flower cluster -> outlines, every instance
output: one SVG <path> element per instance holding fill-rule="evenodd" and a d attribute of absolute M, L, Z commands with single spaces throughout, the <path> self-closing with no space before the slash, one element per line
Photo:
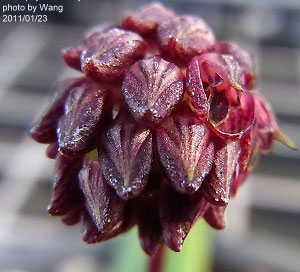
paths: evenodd
<path fill-rule="evenodd" d="M 51 105 L 31 132 L 32 138 L 41 143 L 49 144 L 46 155 L 55 160 L 55 179 L 52 199 L 48 209 L 50 215 L 61 216 L 64 224 L 71 225 L 83 222 L 83 239 L 88 243 L 101 242 L 128 230 L 134 225 L 138 225 L 141 244 L 146 253 L 152 256 L 163 242 L 174 251 L 180 251 L 185 238 L 195 222 L 202 217 L 215 229 L 225 228 L 224 213 L 229 201 L 236 193 L 261 153 L 270 150 L 273 140 L 278 139 L 294 149 L 292 144 L 279 130 L 268 105 L 260 94 L 252 91 L 254 84 L 253 66 L 249 54 L 234 43 L 216 42 L 214 34 L 208 25 L 200 18 L 191 16 L 179 16 L 159 4 L 152 4 L 125 18 L 120 26 L 105 24 L 95 27 L 88 32 L 82 41 L 63 52 L 63 58 L 69 66 L 83 72 L 83 77 L 66 80 L 59 84 Z"/>

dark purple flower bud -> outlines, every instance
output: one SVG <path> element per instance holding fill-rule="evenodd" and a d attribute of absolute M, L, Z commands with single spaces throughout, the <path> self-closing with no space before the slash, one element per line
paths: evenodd
<path fill-rule="evenodd" d="M 175 65 L 162 59 L 163 58 L 157 56 L 150 59 L 142 60 L 135 63 L 125 75 L 122 87 L 125 99 L 134 118 L 141 122 L 159 123 L 161 120 L 169 115 L 177 103 L 181 100 L 183 93 L 183 75 L 180 69 Z"/>
<path fill-rule="evenodd" d="M 126 199 L 132 198 L 138 196 L 143 190 L 148 181 L 148 175 L 151 168 L 152 160 L 152 136 L 149 129 L 147 129 L 137 124 L 129 115 L 120 113 L 111 126 L 102 137 L 99 146 L 99 158 L 102 171 L 106 180 L 116 191 L 119 197 Z"/>
<path fill-rule="evenodd" d="M 208 49 L 215 41 L 215 37 L 210 27 L 200 18 L 195 17 L 191 16 L 182 16 L 180 17 L 175 17 L 160 24 L 158 28 L 158 35 L 160 43 L 166 53 L 170 55 L 173 58 L 177 58 L 185 60 L 190 60 L 194 56 L 199 54 Z"/>
<path fill-rule="evenodd" d="M 230 189 L 233 177 L 238 161 L 241 147 L 239 141 L 230 141 L 225 142 L 219 142 L 219 145 L 215 145 L 215 157 L 213 166 L 211 171 L 204 182 L 202 187 L 202 191 L 207 200 L 214 205 L 218 205 L 225 206 L 228 204 L 230 197 Z"/>
<path fill-rule="evenodd" d="M 137 219 L 139 232 L 140 242 L 143 249 L 148 255 L 153 256 L 157 251 L 161 245 L 163 241 L 162 236 L 162 232 L 159 214 L 158 203 L 157 195 L 150 191 L 143 193 L 142 197 L 135 202 L 137 213 Z"/>
<path fill-rule="evenodd" d="M 160 3 L 154 3 L 145 6 L 141 8 L 138 12 L 131 15 L 126 16 L 123 21 L 122 25 L 123 27 L 137 32 L 141 34 L 147 34 L 156 30 L 159 24 L 170 18 L 176 17 L 173 11 L 166 8 Z"/>
<path fill-rule="evenodd" d="M 103 232 L 111 229 L 123 220 L 124 212 L 126 201 L 117 197 L 115 192 L 105 181 L 102 174 L 99 162 L 95 161 L 86 162 L 79 174 L 80 185 L 84 195 L 86 207 L 90 215 L 93 220 L 99 231 Z"/>
<path fill-rule="evenodd" d="M 81 55 L 81 68 L 84 73 L 98 81 L 113 81 L 120 77 L 124 72 L 127 69 L 136 61 L 144 56 L 146 52 L 147 46 L 146 42 L 137 34 L 133 32 L 114 27 L 104 31 L 99 35 L 99 39 L 97 44 L 87 48 Z"/>
<path fill-rule="evenodd" d="M 57 130 L 59 147 L 61 153 L 67 156 L 74 156 L 79 155 L 91 150 L 95 147 L 94 141 L 102 130 L 100 129 L 101 125 L 106 119 L 106 115 L 110 108 L 108 98 L 108 92 L 100 85 L 94 82 L 88 80 L 83 84 L 73 89 L 68 98 L 65 104 L 65 114 L 60 119 Z"/>
<path fill-rule="evenodd" d="M 164 192 L 161 197 L 160 210 L 161 221 L 164 241 L 168 247 L 172 250 L 177 252 L 181 250 L 183 243 L 191 228 L 198 218 L 202 217 L 208 205 L 207 201 L 204 199 L 199 191 L 191 195 L 182 194 L 178 193 L 170 188 L 165 188 Z"/>
<path fill-rule="evenodd" d="M 68 212 L 81 205 L 82 201 L 82 194 L 79 187 L 78 173 L 81 168 L 82 164 L 82 158 L 71 159 L 67 158 L 60 154 L 56 157 L 55 166 L 55 178 L 54 182 L 53 193 L 51 201 L 48 207 L 49 214 L 59 216 L 67 214 Z"/>
<path fill-rule="evenodd" d="M 64 104 L 71 91 L 75 88 L 82 85 L 86 83 L 86 79 L 82 78 L 76 78 L 74 79 L 68 79 L 63 81 L 56 87 L 56 91 L 50 105 L 37 124 L 31 129 L 30 133 L 32 138 L 37 141 L 41 143 L 49 143 L 57 141 L 56 129 L 59 118 L 63 115 L 64 111 Z"/>
<path fill-rule="evenodd" d="M 157 128 L 156 135 L 157 145 L 160 159 L 173 186 L 178 192 L 185 193 L 193 193 L 199 189 L 204 179 L 210 170 L 214 159 L 214 146 L 210 136 L 210 132 L 206 125 L 195 118 L 192 112 L 187 111 L 182 115 L 175 115 L 168 118 Z"/>
<path fill-rule="evenodd" d="M 86 33 L 85 38 L 83 41 L 74 46 L 69 47 L 63 50 L 63 57 L 66 64 L 75 69 L 80 70 L 81 70 L 81 53 L 91 47 L 98 44 L 102 37 L 103 33 L 105 33 L 114 27 L 107 24 L 101 24 L 101 25 L 94 27 L 89 31 Z"/>
<path fill-rule="evenodd" d="M 217 206 L 209 204 L 207 209 L 204 215 L 204 219 L 206 220 L 209 225 L 216 229 L 220 229 L 220 230 L 225 228 L 226 224 L 225 220 L 224 215 L 226 208 L 226 206 Z"/>

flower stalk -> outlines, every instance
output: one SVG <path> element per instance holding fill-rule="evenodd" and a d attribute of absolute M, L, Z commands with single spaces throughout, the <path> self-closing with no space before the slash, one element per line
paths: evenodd
<path fill-rule="evenodd" d="M 163 266 L 165 254 L 165 250 L 166 250 L 164 245 L 162 245 L 157 251 L 154 256 L 150 257 L 149 260 L 149 267 L 148 271 L 151 272 L 163 272 Z"/>

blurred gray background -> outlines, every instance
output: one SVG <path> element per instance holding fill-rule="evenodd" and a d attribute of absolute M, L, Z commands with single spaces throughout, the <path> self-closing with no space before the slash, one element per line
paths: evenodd
<path fill-rule="evenodd" d="M 44 154 L 45 146 L 34 143 L 27 135 L 28 128 L 35 122 L 47 104 L 52 85 L 61 79 L 76 75 L 75 71 L 65 66 L 60 56 L 61 49 L 79 40 L 87 27 L 106 21 L 111 22 L 120 22 L 123 14 L 127 11 L 133 10 L 148 2 L 135 0 L 113 1 L 70 0 L 51 2 L 64 4 L 64 12 L 50 15 L 48 23 L 23 24 L 19 23 L 0 23 L 0 189 L 0 271 L 42 271 L 73 272 L 116 271 L 111 264 L 117 261 L 116 253 L 123 238 L 95 246 L 89 246 L 82 244 L 80 236 L 80 227 L 69 228 L 47 215 L 46 208 L 51 195 L 53 168 L 53 161 L 46 159 Z M 276 142 L 272 153 L 262 157 L 258 166 L 228 208 L 228 228 L 224 231 L 214 233 L 213 271 L 300 272 L 300 153 L 291 151 Z M 256 63 L 257 87 L 271 103 L 282 130 L 300 146 L 300 1 L 294 0 L 277 1 L 265 0 L 256 1 L 236 0 L 174 0 L 160 2 L 180 13 L 186 13 L 201 16 L 214 30 L 218 40 L 233 40 L 250 50 Z M 18 3 L 21 1 L 5 1 L 9 3 Z"/>

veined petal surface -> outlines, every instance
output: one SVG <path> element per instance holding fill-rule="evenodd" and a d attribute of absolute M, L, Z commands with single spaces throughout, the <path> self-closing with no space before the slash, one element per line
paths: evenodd
<path fill-rule="evenodd" d="M 57 129 L 59 148 L 61 153 L 67 156 L 73 156 L 87 152 L 94 148 L 93 141 L 98 134 L 102 119 L 108 110 L 109 108 L 108 91 L 98 84 L 88 80 L 85 83 L 78 87 L 74 88 L 67 99 L 65 106 L 65 114 L 60 118 Z"/>
<path fill-rule="evenodd" d="M 151 168 L 152 160 L 152 136 L 149 129 L 139 126 L 129 115 L 121 113 L 114 121 L 112 125 L 102 137 L 100 142 L 99 151 L 99 159 L 104 176 L 109 185 L 111 185 L 116 191 L 119 197 L 126 199 L 138 196 L 142 192 L 148 180 L 148 175 Z"/>
<path fill-rule="evenodd" d="M 166 188 L 161 198 L 160 209 L 160 215 L 162 227 L 163 237 L 165 242 L 170 249 L 177 252 L 181 251 L 183 243 L 185 239 L 196 220 L 204 214 L 208 205 L 207 201 L 204 198 L 199 191 L 191 195 L 181 194 L 177 192 L 170 188 Z"/>
<path fill-rule="evenodd" d="M 49 106 L 36 125 L 31 129 L 30 133 L 32 138 L 37 141 L 41 143 L 51 143 L 57 141 L 56 129 L 59 119 L 64 113 L 64 104 L 71 91 L 75 88 L 84 85 L 86 81 L 84 78 L 74 78 L 72 79 L 68 79 L 63 81 L 57 86 L 56 86 L 54 95 L 52 101 Z"/>
<path fill-rule="evenodd" d="M 98 44 L 99 40 L 101 40 L 101 36 L 114 26 L 112 26 L 104 23 L 95 27 L 94 27 L 85 34 L 85 38 L 82 41 L 75 45 L 64 49 L 62 55 L 65 62 L 68 65 L 72 68 L 79 70 L 81 70 L 81 53 L 91 47 Z"/>
<path fill-rule="evenodd" d="M 126 201 L 118 197 L 113 189 L 108 185 L 104 179 L 99 162 L 95 161 L 90 161 L 85 163 L 84 167 L 82 169 L 79 173 L 79 177 L 81 189 L 85 197 L 85 201 L 86 207 L 89 213 L 97 227 L 99 231 L 105 231 L 113 229 L 114 226 L 122 221 L 124 214 L 124 210 Z"/>
<path fill-rule="evenodd" d="M 81 55 L 81 69 L 87 76 L 91 76 L 97 81 L 113 81 L 119 78 L 124 72 L 128 68 L 139 59 L 143 57 L 146 52 L 147 46 L 146 42 L 137 34 L 133 32 L 115 27 L 113 27 L 100 34 L 98 43 L 86 49 Z"/>
<path fill-rule="evenodd" d="M 178 57 L 183 60 L 190 60 L 194 56 L 208 49 L 215 41 L 215 37 L 211 29 L 201 18 L 190 16 L 180 16 L 166 21 L 159 25 L 158 30 L 158 37 L 161 45 L 165 52 L 174 58 Z"/>
<path fill-rule="evenodd" d="M 206 125 L 195 118 L 191 112 L 186 112 L 185 115 L 172 116 L 166 119 L 158 128 L 156 132 L 156 140 L 161 162 L 163 165 L 169 178 L 172 182 L 173 186 L 178 192 L 185 193 L 193 193 L 199 189 L 204 179 L 210 170 L 214 159 L 214 145 L 210 138 L 210 132 Z"/>
<path fill-rule="evenodd" d="M 150 123 L 159 123 L 161 120 L 169 115 L 177 103 L 181 100 L 183 93 L 183 83 L 184 77 L 180 69 L 174 64 L 166 61 L 157 56 L 150 59 L 142 60 L 135 63 L 125 75 L 122 88 L 124 97 L 134 118 L 139 121 L 146 121 Z"/>
<path fill-rule="evenodd" d="M 239 141 L 228 141 L 226 142 L 220 142 L 219 146 L 215 146 L 215 157 L 213 166 L 211 171 L 204 182 L 202 191 L 207 200 L 211 203 L 215 205 L 226 206 L 230 199 L 230 193 L 231 185 L 234 173 L 237 165 L 240 153 L 240 145 Z"/>

